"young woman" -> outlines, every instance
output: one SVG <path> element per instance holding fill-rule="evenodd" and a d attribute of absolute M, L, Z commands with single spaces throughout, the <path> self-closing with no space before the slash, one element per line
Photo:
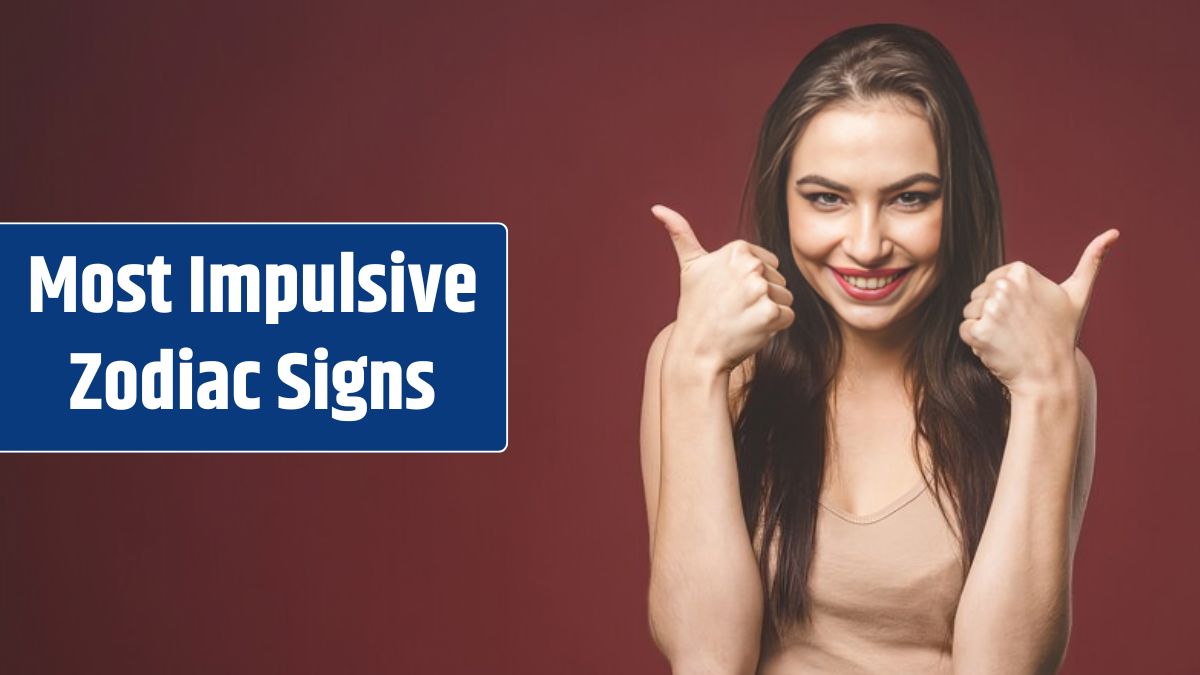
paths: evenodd
<path fill-rule="evenodd" d="M 651 550 L 649 613 L 652 635 L 676 673 L 1050 673 L 1060 667 L 1070 631 L 1070 573 L 1092 474 L 1096 396 L 1094 373 L 1076 343 L 1101 259 L 1120 233 L 1108 229 L 1088 245 L 1070 278 L 1056 284 L 1023 262 L 1005 264 L 1000 200 L 984 132 L 966 82 L 944 45 L 922 30 L 893 23 L 852 28 L 822 42 L 799 64 L 766 114 L 743 204 L 743 221 L 755 229 L 758 244 L 740 240 L 707 252 L 681 215 L 661 205 L 651 209 L 671 235 L 682 273 L 677 318 L 654 339 L 647 360 L 641 446 Z"/>

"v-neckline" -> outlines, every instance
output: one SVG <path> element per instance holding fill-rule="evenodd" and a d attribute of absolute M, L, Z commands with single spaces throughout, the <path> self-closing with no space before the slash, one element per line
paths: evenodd
<path fill-rule="evenodd" d="M 919 496 L 927 487 L 923 479 L 920 482 L 892 502 L 872 513 L 861 515 L 851 514 L 818 499 L 818 504 L 840 518 L 854 524 L 870 524 L 880 521 L 896 512 Z"/>

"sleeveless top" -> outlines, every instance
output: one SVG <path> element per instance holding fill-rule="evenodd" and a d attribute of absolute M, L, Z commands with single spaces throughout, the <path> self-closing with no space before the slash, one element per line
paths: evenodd
<path fill-rule="evenodd" d="M 886 507 L 866 516 L 855 516 L 823 503 L 818 510 L 816 542 L 809 583 L 812 622 L 795 625 L 785 633 L 780 644 L 760 661 L 759 675 L 877 674 L 951 674 L 950 634 L 965 578 L 962 571 L 957 524 L 946 523 L 933 494 L 923 481 Z M 954 514 L 947 501 L 947 511 L 953 523 Z"/>

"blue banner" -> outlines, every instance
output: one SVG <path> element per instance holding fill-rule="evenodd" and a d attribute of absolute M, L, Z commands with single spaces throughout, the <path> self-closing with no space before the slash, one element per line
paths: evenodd
<path fill-rule="evenodd" d="M 0 449 L 33 451 L 433 451 L 502 452 L 508 444 L 507 228 L 501 223 L 222 223 L 18 224 L 0 224 L 0 322 L 6 384 L 0 388 Z"/>

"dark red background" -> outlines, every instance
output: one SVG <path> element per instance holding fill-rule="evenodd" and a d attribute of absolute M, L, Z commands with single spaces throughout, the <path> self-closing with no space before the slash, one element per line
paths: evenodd
<path fill-rule="evenodd" d="M 761 114 L 797 61 L 822 38 L 853 24 L 896 20 L 927 28 L 952 49 L 973 88 L 990 139 L 1006 208 L 1010 259 L 1025 259 L 1051 278 L 1066 278 L 1089 239 L 1112 225 L 1123 232 L 1098 281 L 1083 341 L 1100 379 L 1099 442 L 1093 496 L 1076 564 L 1073 635 L 1066 673 L 1197 673 L 1195 608 L 1199 606 L 1195 419 L 1197 220 L 1197 12 L 1187 3 L 1045 3 L 1021 12 L 1008 3 L 968 10 L 952 2 L 916 2 L 908 12 L 864 3 L 504 3 L 160 2 L 25 3 L 5 8 L 0 47 L 0 220 L 501 220 L 510 226 L 511 443 L 502 456 L 29 455 L 0 457 L 0 671 L 8 673 L 599 673 L 668 672 L 645 627 L 647 548 L 636 442 L 644 354 L 654 333 L 673 317 L 677 268 L 670 242 L 647 208 L 660 201 L 683 211 L 711 248 L 728 241 Z"/>

